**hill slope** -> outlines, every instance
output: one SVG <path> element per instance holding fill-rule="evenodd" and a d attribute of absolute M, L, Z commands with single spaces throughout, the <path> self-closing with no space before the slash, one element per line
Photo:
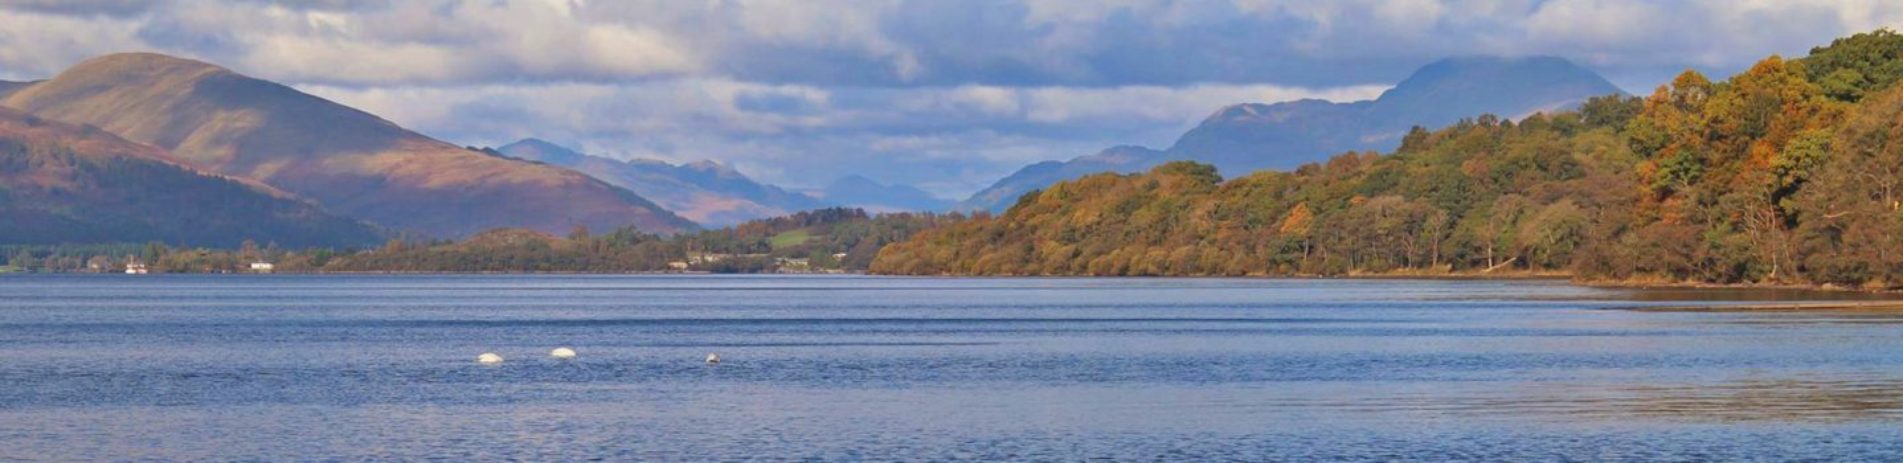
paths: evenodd
<path fill-rule="evenodd" d="M 630 192 L 573 171 L 479 153 L 420 135 L 370 114 L 274 83 L 249 77 L 207 63 L 148 53 L 112 54 L 83 62 L 55 77 L 9 94 L 3 104 L 46 118 L 96 126 L 132 140 L 168 149 L 181 160 L 203 170 L 254 179 L 316 201 L 330 210 L 395 228 L 454 238 L 499 227 L 525 227 L 562 233 L 575 224 L 603 230 L 633 224 L 647 231 L 666 233 L 690 229 L 695 226 Z"/>
<path fill-rule="evenodd" d="M 1393 150 L 1412 126 L 1438 127 L 1487 113 L 1512 118 L 1574 106 L 1590 97 L 1621 93 L 1620 89 L 1590 71 L 1555 57 L 1502 58 L 1494 57 L 1445 58 L 1420 69 L 1375 100 L 1347 103 L 1305 100 L 1268 104 L 1245 103 L 1220 109 L 1178 139 L 1170 148 L 1161 152 L 1134 147 L 1122 147 L 1056 164 L 1029 166 L 960 203 L 958 210 L 1004 211 L 1024 193 L 1085 174 L 1101 172 L 1135 173 L 1169 161 L 1192 160 L 1216 166 L 1220 172 L 1237 177 L 1259 169 L 1288 170 L 1344 151 Z M 1115 162 L 1106 162 L 1104 157 L 1113 154 Z"/>
<path fill-rule="evenodd" d="M 293 247 L 366 245 L 380 241 L 380 234 L 367 224 L 331 215 L 312 205 L 265 187 L 200 172 L 169 161 L 164 150 L 130 142 L 99 130 L 60 123 L 0 107 L 0 218 L 0 244 L 40 244 L 160 241 L 195 246 L 235 247 L 247 239 Z"/>
<path fill-rule="evenodd" d="M 497 151 L 509 156 L 569 168 L 631 191 L 653 200 L 669 210 L 702 224 L 715 227 L 824 207 L 824 203 L 808 196 L 754 181 L 732 168 L 708 161 L 676 165 L 656 160 L 641 159 L 625 161 L 584 154 L 546 141 L 530 138 L 500 147 Z"/>
<path fill-rule="evenodd" d="M 958 211 L 982 211 L 1001 212 L 1013 204 L 1026 193 L 1044 188 L 1061 181 L 1103 172 L 1126 173 L 1140 171 L 1154 165 L 1163 153 L 1149 148 L 1128 145 L 1110 148 L 1096 154 L 1080 157 L 1067 161 L 1045 161 L 1025 167 L 983 189 L 952 207 Z"/>

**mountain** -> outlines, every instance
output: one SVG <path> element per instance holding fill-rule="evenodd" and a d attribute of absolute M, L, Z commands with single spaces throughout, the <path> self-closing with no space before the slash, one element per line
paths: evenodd
<path fill-rule="evenodd" d="M 1347 151 L 1389 151 L 1398 146 L 1401 138 L 1414 126 L 1438 127 L 1486 114 L 1517 118 L 1576 106 L 1590 97 L 1624 93 L 1620 89 L 1593 72 L 1558 57 L 1465 57 L 1444 59 L 1424 66 L 1374 100 L 1345 103 L 1309 99 L 1269 104 L 1246 103 L 1221 108 L 1179 138 L 1171 147 L 1161 152 L 1132 147 L 1122 147 L 1056 164 L 1028 166 L 957 205 L 957 209 L 1001 212 L 1027 192 L 1088 173 L 1105 172 L 1133 173 L 1170 161 L 1191 160 L 1214 165 L 1225 175 L 1238 176 L 1260 169 L 1288 170 Z M 1098 159 L 1113 150 L 1121 157 L 1116 163 Z"/>
<path fill-rule="evenodd" d="M 194 246 L 234 247 L 248 239 L 290 247 L 327 246 L 340 247 L 373 244 L 380 240 L 380 232 L 367 224 L 328 214 L 317 207 L 269 187 L 195 170 L 170 160 L 170 154 L 156 147 L 134 143 L 97 129 L 56 122 L 0 107 L 0 218 L 0 244 L 43 244 L 159 241 Z"/>
<path fill-rule="evenodd" d="M 625 161 L 589 155 L 542 140 L 530 138 L 497 148 L 498 152 L 512 157 L 540 162 L 575 170 L 649 198 L 667 209 L 704 225 L 719 227 L 756 219 L 825 207 L 825 203 L 811 197 L 754 181 L 732 168 L 710 161 L 703 161 L 676 165 L 657 160 L 641 159 Z"/>
<path fill-rule="evenodd" d="M 523 227 L 560 234 L 579 224 L 602 231 L 632 224 L 648 232 L 669 233 L 692 229 L 696 226 L 629 191 L 570 170 L 482 153 L 432 139 L 370 114 L 292 89 L 202 62 L 148 53 L 107 55 L 78 64 L 55 77 L 10 93 L 3 104 L 45 118 L 100 127 L 127 139 L 167 149 L 181 160 L 201 170 L 254 179 L 315 201 L 329 210 L 394 228 L 444 237 L 459 237 L 494 228 Z"/>
<path fill-rule="evenodd" d="M 935 196 L 918 188 L 907 185 L 887 185 L 859 175 L 850 175 L 836 180 L 821 191 L 822 198 L 826 201 L 844 206 L 860 208 L 876 212 L 935 211 L 945 210 L 951 206 L 953 202 Z"/>

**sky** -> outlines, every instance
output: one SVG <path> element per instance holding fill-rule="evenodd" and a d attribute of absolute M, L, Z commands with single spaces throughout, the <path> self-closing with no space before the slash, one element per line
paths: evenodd
<path fill-rule="evenodd" d="M 47 78 L 84 59 L 113 52 L 151 51 L 204 60 L 363 109 L 434 137 L 465 145 L 495 146 L 531 135 L 608 157 L 722 161 L 759 180 L 795 187 L 817 187 L 849 174 L 916 186 L 949 198 L 961 198 L 1028 163 L 1072 158 L 1122 143 L 1164 147 L 1195 122 L 1227 104 L 1313 98 L 1347 101 L 1373 98 L 1417 67 L 1449 55 L 1561 56 L 1598 72 L 1629 92 L 1644 93 L 1686 68 L 1726 76 L 1769 54 L 1797 56 L 1838 36 L 1903 24 L 1903 3 L 1892 0 L 1493 0 L 1207 0 L 785 0 L 522 0 L 320 0 L 282 3 L 254 0 L 0 0 L 0 80 Z"/>

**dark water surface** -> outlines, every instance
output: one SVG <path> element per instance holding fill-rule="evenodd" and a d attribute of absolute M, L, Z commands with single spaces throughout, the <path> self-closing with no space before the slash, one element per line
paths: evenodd
<path fill-rule="evenodd" d="M 1684 291 L 1658 293 L 1584 288 L 1553 282 L 1152 279 L 918 279 L 855 277 L 571 276 L 8 276 L 0 279 L 0 460 L 961 460 L 1903 460 L 1903 315 L 1807 313 L 1641 313 L 1602 309 L 1638 301 L 1816 296 Z M 573 346 L 581 355 L 570 362 L 546 357 L 557 346 Z M 498 352 L 508 361 L 489 367 L 473 361 L 482 352 Z M 726 361 L 715 367 L 700 362 L 711 351 Z"/>

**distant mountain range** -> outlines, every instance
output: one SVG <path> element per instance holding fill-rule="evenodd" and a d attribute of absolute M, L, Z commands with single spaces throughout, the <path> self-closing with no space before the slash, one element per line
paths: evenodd
<path fill-rule="evenodd" d="M 1484 114 L 1513 118 L 1575 106 L 1588 98 L 1624 92 L 1597 74 L 1557 57 L 1473 57 L 1443 59 L 1422 68 L 1374 100 L 1340 103 L 1312 99 L 1269 104 L 1245 103 L 1222 108 L 1180 137 L 1170 148 L 1161 151 L 1126 145 L 1068 161 L 1031 164 L 954 206 L 957 210 L 1003 212 L 1023 194 L 1090 173 L 1143 171 L 1169 161 L 1192 160 L 1214 165 L 1226 176 L 1240 176 L 1259 169 L 1290 169 L 1348 151 L 1391 151 L 1412 126 L 1439 127 Z"/>
<path fill-rule="evenodd" d="M 907 185 L 885 185 L 862 176 L 848 175 L 819 190 L 801 192 L 755 181 L 727 165 L 705 160 L 680 164 L 651 159 L 622 160 L 589 154 L 540 139 L 529 138 L 496 148 L 496 152 L 506 156 L 573 169 L 652 199 L 667 209 L 707 226 L 722 227 L 750 220 L 787 215 L 791 213 L 829 207 L 857 207 L 871 212 L 940 211 L 949 207 L 952 202 Z"/>
<path fill-rule="evenodd" d="M 820 198 L 828 203 L 849 207 L 861 208 L 873 212 L 940 211 L 947 209 L 952 205 L 952 201 L 940 198 L 920 189 L 907 185 L 892 185 L 884 184 L 863 176 L 849 175 L 835 181 L 817 193 Z"/>
<path fill-rule="evenodd" d="M 579 224 L 601 231 L 633 224 L 648 232 L 667 233 L 696 229 L 696 225 L 631 192 L 571 170 L 482 153 L 426 137 L 370 114 L 306 94 L 286 86 L 245 76 L 208 63 L 149 53 L 114 54 L 85 61 L 52 78 L 5 92 L 1 105 L 49 119 L 97 127 L 121 137 L 167 150 L 180 162 L 200 170 L 254 180 L 316 202 L 326 210 L 396 229 L 452 239 L 499 227 L 525 227 L 560 234 Z M 198 207 L 214 210 L 219 202 L 207 201 Z"/>
<path fill-rule="evenodd" d="M 730 167 L 709 160 L 676 165 L 653 159 L 620 160 L 586 154 L 539 139 L 530 138 L 499 147 L 497 151 L 508 156 L 573 169 L 651 199 L 667 209 L 706 226 L 719 227 L 756 219 L 825 207 L 829 204 L 803 194 L 788 191 L 776 186 L 758 183 Z"/>
<path fill-rule="evenodd" d="M 0 219 L 0 244 L 42 244 L 158 241 L 196 246 L 235 247 L 248 238 L 289 247 L 370 245 L 381 240 L 382 233 L 366 223 L 335 216 L 290 195 L 261 184 L 202 172 L 182 164 L 162 149 L 132 142 L 94 128 L 61 123 L 0 107 Z"/>

